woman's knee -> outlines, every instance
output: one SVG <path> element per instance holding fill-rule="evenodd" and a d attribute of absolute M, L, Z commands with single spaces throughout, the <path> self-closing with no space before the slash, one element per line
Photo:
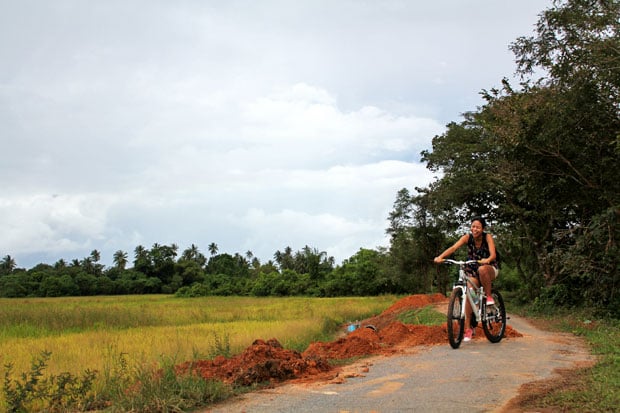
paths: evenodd
<path fill-rule="evenodd" d="M 495 280 L 495 272 L 493 267 L 491 266 L 484 266 L 479 268 L 479 274 L 482 280 L 483 279 L 487 279 L 491 281 Z"/>

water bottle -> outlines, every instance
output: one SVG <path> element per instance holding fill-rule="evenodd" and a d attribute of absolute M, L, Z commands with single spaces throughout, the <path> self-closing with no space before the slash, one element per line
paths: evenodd
<path fill-rule="evenodd" d="M 475 304 L 477 305 L 478 303 L 478 297 L 475 293 L 473 289 L 468 289 L 470 296 Z"/>

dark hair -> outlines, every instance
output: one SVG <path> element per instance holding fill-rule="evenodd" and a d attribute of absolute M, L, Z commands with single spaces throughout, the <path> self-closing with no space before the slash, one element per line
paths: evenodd
<path fill-rule="evenodd" d="M 473 223 L 474 221 L 478 221 L 481 223 L 483 230 L 486 226 L 486 222 L 484 218 L 480 216 L 475 216 L 471 219 L 471 223 Z"/>

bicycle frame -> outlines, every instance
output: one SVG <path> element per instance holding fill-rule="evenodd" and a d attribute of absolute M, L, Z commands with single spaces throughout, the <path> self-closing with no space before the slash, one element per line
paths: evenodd
<path fill-rule="evenodd" d="M 482 315 L 486 313 L 482 310 L 486 307 L 486 296 L 482 285 L 476 287 L 472 280 L 472 277 L 468 276 L 465 270 L 465 266 L 469 264 L 477 263 L 477 260 L 458 261 L 447 259 L 443 262 L 454 264 L 459 266 L 459 278 L 453 288 L 461 289 L 463 296 L 467 298 L 471 306 L 472 311 L 478 323 L 484 320 Z M 465 319 L 467 306 L 462 305 L 460 318 Z M 474 291 L 474 296 L 470 295 L 470 291 Z M 480 305 L 476 304 L 476 300 Z"/>
<path fill-rule="evenodd" d="M 447 259 L 442 262 L 449 264 L 459 265 L 459 278 L 453 288 L 448 307 L 448 320 L 447 328 L 450 345 L 455 349 L 459 347 L 462 340 L 465 328 L 472 328 L 480 323 L 487 339 L 494 344 L 500 342 L 506 329 L 506 316 L 505 307 L 502 296 L 496 288 L 492 289 L 495 305 L 487 306 L 487 298 L 483 286 L 477 286 L 465 270 L 465 266 L 477 262 L 473 260 L 467 261 L 458 261 Z M 467 302 L 470 302 L 470 309 L 473 314 L 470 327 L 464 325 L 467 313 Z"/>

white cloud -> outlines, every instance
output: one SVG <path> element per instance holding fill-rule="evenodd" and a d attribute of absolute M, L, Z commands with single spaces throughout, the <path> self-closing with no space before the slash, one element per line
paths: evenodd
<path fill-rule="evenodd" d="M 0 15 L 0 144 L 4 150 L 0 170 L 0 227 L 5 229 L 0 240 L 0 254 L 11 254 L 24 267 L 45 260 L 80 258 L 99 248 L 108 263 L 116 249 L 131 251 L 137 244 L 170 243 L 205 246 L 215 241 L 223 251 L 234 252 L 251 249 L 262 259 L 269 259 L 278 248 L 313 246 L 341 260 L 363 247 L 371 248 L 385 242 L 385 220 L 399 189 L 426 185 L 433 177 L 418 163 L 420 150 L 429 148 L 432 137 L 443 130 L 443 125 L 480 103 L 479 90 L 494 86 L 514 69 L 507 43 L 529 32 L 542 5 L 532 0 L 511 4 L 485 0 L 471 4 L 450 0 L 429 3 L 407 2 L 294 1 L 168 2 L 147 1 L 86 3 L 67 0 L 58 2 L 11 2 Z"/>
<path fill-rule="evenodd" d="M 14 254 L 21 254 L 31 251 L 40 251 L 60 253 L 94 247 L 96 241 L 101 241 L 105 232 L 105 220 L 106 204 L 110 203 L 100 195 L 88 195 L 84 194 L 75 196 L 51 196 L 39 195 L 0 199 L 0 224 L 3 228 L 3 235 L 0 239 L 0 250 L 9 251 Z"/>

